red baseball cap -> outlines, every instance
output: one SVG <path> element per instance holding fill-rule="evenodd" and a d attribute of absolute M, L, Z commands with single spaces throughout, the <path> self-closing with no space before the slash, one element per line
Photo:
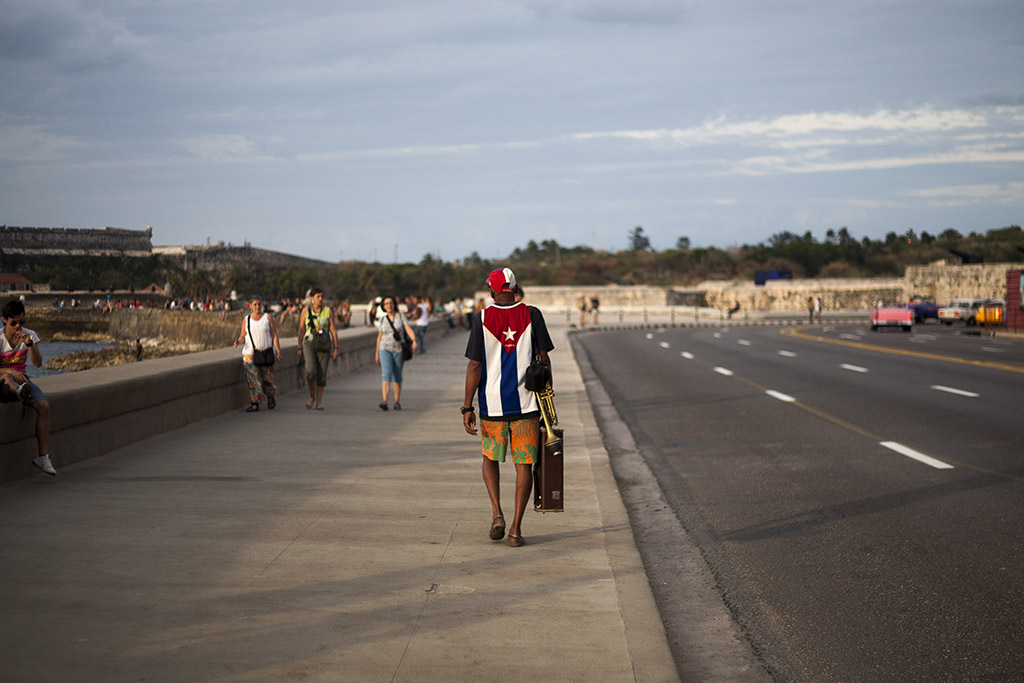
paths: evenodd
<path fill-rule="evenodd" d="M 491 290 L 498 292 L 505 290 L 509 291 L 513 290 L 516 285 L 516 280 L 513 271 L 506 267 L 492 270 L 486 281 Z"/>

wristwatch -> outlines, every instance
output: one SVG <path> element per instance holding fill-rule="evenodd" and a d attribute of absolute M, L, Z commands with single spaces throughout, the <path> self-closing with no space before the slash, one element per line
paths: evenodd
<path fill-rule="evenodd" d="M 475 410 L 474 406 L 466 407 L 464 406 L 460 408 L 462 416 L 469 412 L 474 412 Z"/>
<path fill-rule="evenodd" d="M 29 340 L 25 342 L 25 344 L 27 348 L 32 348 L 30 347 L 34 346 L 34 341 L 30 339 Z"/>

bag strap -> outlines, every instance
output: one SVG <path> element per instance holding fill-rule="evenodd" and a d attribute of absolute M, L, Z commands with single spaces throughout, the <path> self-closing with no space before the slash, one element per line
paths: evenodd
<path fill-rule="evenodd" d="M 406 336 L 404 330 L 404 326 L 403 326 L 401 335 L 399 335 L 398 330 L 394 326 L 393 322 L 385 313 L 385 319 L 387 319 L 392 329 L 394 334 L 402 337 L 403 342 Z M 399 314 L 396 311 L 396 318 Z"/>
<path fill-rule="evenodd" d="M 539 341 L 535 332 L 532 320 L 532 307 L 528 306 L 527 307 L 531 320 L 530 324 L 531 332 L 531 343 L 533 354 L 533 358 L 538 361 L 540 361 L 540 356 Z"/>

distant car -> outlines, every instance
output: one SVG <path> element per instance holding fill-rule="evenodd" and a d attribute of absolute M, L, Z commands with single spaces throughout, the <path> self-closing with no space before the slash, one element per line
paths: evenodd
<path fill-rule="evenodd" d="M 954 299 L 949 306 L 941 307 L 938 311 L 939 320 L 947 325 L 951 325 L 955 322 L 964 322 L 967 326 L 972 326 L 976 324 L 976 316 L 977 310 L 988 300 L 984 299 Z"/>
<path fill-rule="evenodd" d="M 939 306 L 932 297 L 915 296 L 911 297 L 908 304 L 913 312 L 915 323 L 923 323 L 928 319 L 933 319 L 938 320 L 938 314 Z"/>
<path fill-rule="evenodd" d="M 975 322 L 980 325 L 1000 326 L 1004 324 L 1004 316 L 1005 302 L 998 300 L 990 300 L 980 306 L 977 310 L 975 316 Z"/>
<path fill-rule="evenodd" d="M 891 306 L 878 306 L 871 311 L 870 324 L 872 331 L 877 331 L 879 327 L 900 327 L 905 331 L 911 331 L 914 323 L 914 314 L 911 308 L 907 305 L 895 305 Z"/>

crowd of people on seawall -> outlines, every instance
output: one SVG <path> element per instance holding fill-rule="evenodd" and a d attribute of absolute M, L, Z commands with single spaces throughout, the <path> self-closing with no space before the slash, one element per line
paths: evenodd
<path fill-rule="evenodd" d="M 375 361 L 381 370 L 381 410 L 401 410 L 401 392 L 404 364 L 414 355 L 427 352 L 426 333 L 431 319 L 440 320 L 452 327 L 462 326 L 469 330 L 469 317 L 483 306 L 484 300 L 454 299 L 442 306 L 429 296 L 383 294 L 370 299 L 359 315 L 348 298 L 335 301 L 325 301 L 323 289 L 312 287 L 303 298 L 286 298 L 268 303 L 258 296 L 251 296 L 242 306 L 245 313 L 235 346 L 243 345 L 242 354 L 250 401 L 246 411 L 257 412 L 264 405 L 268 410 L 276 407 L 277 388 L 274 377 L 274 365 L 280 358 L 280 336 L 295 332 L 297 336 L 298 354 L 309 392 L 306 409 L 324 410 L 323 394 L 327 379 L 327 364 L 339 355 L 338 331 L 360 325 L 376 329 Z"/>

